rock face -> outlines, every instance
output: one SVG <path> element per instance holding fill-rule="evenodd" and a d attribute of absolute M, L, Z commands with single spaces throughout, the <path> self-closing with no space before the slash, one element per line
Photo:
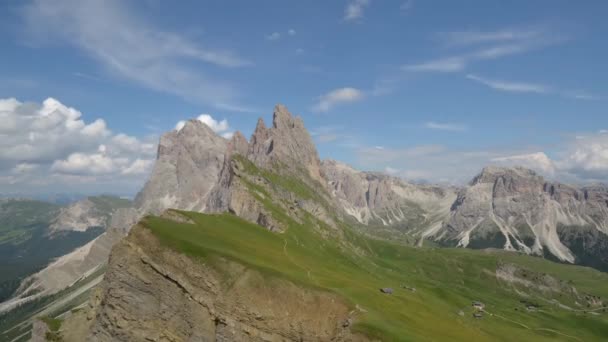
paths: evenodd
<path fill-rule="evenodd" d="M 459 246 L 477 248 L 493 247 L 520 251 L 531 254 L 551 255 L 560 260 L 573 263 L 583 261 L 579 244 L 594 246 L 590 240 L 596 241 L 597 252 L 595 257 L 606 260 L 608 249 L 604 248 L 608 235 L 608 201 L 608 192 L 605 187 L 599 186 L 578 188 L 554 182 L 548 182 L 531 170 L 520 168 L 509 168 L 487 167 L 465 188 L 460 191 L 452 207 L 452 215 L 435 237 L 441 240 L 450 241 Z M 588 241 L 580 236 L 596 236 Z"/>
<path fill-rule="evenodd" d="M 322 165 L 322 171 L 327 181 L 327 184 L 339 207 L 361 224 L 372 227 L 392 228 L 394 230 L 423 238 L 440 228 L 443 221 L 449 217 L 451 206 L 456 197 L 455 191 L 450 188 L 443 188 L 432 186 L 410 184 L 400 179 L 383 174 L 358 171 L 345 164 L 331 160 L 323 160 Z"/>
<path fill-rule="evenodd" d="M 221 262 L 221 270 L 193 260 L 162 245 L 146 228 L 136 226 L 128 237 L 114 248 L 97 305 L 92 310 L 95 315 L 92 328 L 88 336 L 73 336 L 74 340 L 107 341 L 266 341 L 363 341 L 363 337 L 352 335 L 343 322 L 350 318 L 349 308 L 334 295 L 303 288 L 284 280 L 273 280 L 239 264 L 225 260 Z M 225 281 L 226 274 L 230 274 L 230 282 Z"/>
<path fill-rule="evenodd" d="M 533 171 L 522 168 L 487 167 L 466 186 L 458 191 L 448 188 L 414 185 L 383 175 L 361 172 L 335 161 L 323 161 L 322 166 L 323 173 L 339 207 L 359 223 L 368 227 L 369 231 L 390 234 L 402 232 L 414 238 L 420 243 L 425 239 L 435 241 L 445 245 L 473 248 L 499 248 L 554 258 L 561 261 L 592 266 L 602 270 L 608 270 L 608 189 L 604 186 L 591 186 L 579 188 L 555 182 L 549 182 Z"/>
<path fill-rule="evenodd" d="M 91 227 L 100 227 L 106 225 L 107 216 L 103 215 L 102 213 L 95 210 L 95 205 L 90 199 L 85 199 L 74 203 L 65 208 L 62 208 L 57 218 L 50 227 L 51 231 L 66 230 L 84 231 Z"/>
<path fill-rule="evenodd" d="M 293 173 L 297 173 L 304 170 L 311 179 L 323 184 L 323 179 L 321 175 L 319 157 L 315 146 L 310 135 L 306 129 L 301 118 L 292 116 L 284 105 L 277 105 L 274 110 L 273 117 L 273 124 L 271 128 L 266 128 L 264 121 L 260 119 L 252 136 L 247 157 L 254 162 L 258 167 L 265 168 L 272 166 L 272 163 L 280 163 L 282 167 L 289 169 Z"/>
<path fill-rule="evenodd" d="M 157 160 L 151 175 L 141 192 L 137 196 L 135 202 L 139 212 L 157 214 L 168 208 L 176 208 L 197 211 L 203 211 L 207 196 L 213 186 L 217 183 L 224 161 L 224 156 L 227 145 L 227 140 L 217 135 L 205 124 L 197 120 L 189 120 L 180 131 L 174 130 L 162 136 L 159 142 Z"/>
<path fill-rule="evenodd" d="M 131 207 L 130 201 L 108 196 L 98 196 L 96 197 L 91 197 L 80 200 L 60 209 L 58 216 L 53 221 L 49 228 L 52 234 L 61 231 L 85 231 L 92 227 L 108 227 L 111 221 L 111 217 L 115 214 L 117 210 Z"/>

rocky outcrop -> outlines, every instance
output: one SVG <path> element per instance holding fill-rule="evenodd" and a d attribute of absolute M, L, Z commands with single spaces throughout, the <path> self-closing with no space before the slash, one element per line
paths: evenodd
<path fill-rule="evenodd" d="M 137 226 L 126 239 L 122 241 L 114 248 L 102 288 L 99 303 L 92 311 L 95 315 L 87 341 L 147 341 L 151 340 L 204 341 L 364 341 L 364 337 L 352 334 L 344 321 L 352 322 L 350 308 L 337 297 L 331 294 L 304 288 L 287 281 L 273 278 L 234 262 L 226 260 L 216 263 L 206 263 L 202 260 L 195 260 L 162 246 L 153 234 L 141 226 Z"/>
<path fill-rule="evenodd" d="M 578 188 L 555 182 L 549 182 L 533 171 L 517 167 L 513 168 L 487 167 L 473 179 L 469 186 L 459 192 L 457 200 L 453 203 L 451 216 L 437 236 L 439 240 L 451 242 L 461 247 L 485 248 L 490 247 L 521 251 L 526 253 L 553 256 L 559 260 L 573 263 L 582 261 L 582 254 L 578 247 L 573 251 L 576 244 L 581 242 L 580 233 L 585 231 L 585 235 L 597 235 L 598 247 L 596 257 L 605 260 L 608 252 L 604 247 L 607 235 L 608 205 L 606 201 L 608 194 L 605 187 L 599 186 Z"/>
<path fill-rule="evenodd" d="M 153 171 L 141 192 L 136 197 L 135 204 L 139 211 L 145 213 L 158 214 L 168 208 L 174 208 L 198 211 L 203 211 L 207 197 L 212 187 L 217 183 L 224 161 L 227 144 L 227 140 L 219 136 L 203 123 L 197 120 L 189 120 L 181 130 L 175 130 L 163 135 L 159 142 L 157 159 Z"/>
<path fill-rule="evenodd" d="M 293 174 L 304 174 L 322 185 L 324 181 L 321 175 L 319 157 L 315 146 L 310 135 L 306 129 L 301 118 L 292 116 L 284 105 L 277 105 L 274 110 L 273 117 L 273 124 L 271 128 L 266 128 L 264 121 L 260 119 L 252 136 L 247 157 L 254 162 L 258 167 L 265 168 L 271 168 L 277 165 Z"/>
<path fill-rule="evenodd" d="M 59 214 L 55 221 L 50 226 L 51 231 L 69 230 L 80 231 L 84 231 L 91 227 L 101 227 L 106 225 L 108 217 L 102 213 L 96 210 L 95 205 L 90 199 L 83 199 L 85 200 L 78 201 L 66 207 L 61 209 Z"/>
<path fill-rule="evenodd" d="M 414 236 L 423 237 L 433 233 L 449 215 L 451 206 L 456 196 L 454 190 L 450 188 L 441 188 L 436 186 L 418 185 L 411 184 L 401 179 L 378 173 L 358 171 L 343 163 L 331 160 L 323 160 L 322 165 L 322 171 L 326 179 L 328 187 L 333 195 L 338 206 L 359 223 L 371 227 L 391 227 L 399 231 L 408 233 Z"/>
<path fill-rule="evenodd" d="M 50 225 L 49 229 L 51 234 L 62 231 L 85 231 L 92 227 L 97 227 L 108 228 L 112 217 L 118 210 L 131 207 L 131 203 L 127 200 L 109 196 L 96 196 L 77 201 L 65 207 L 61 208 L 59 213 Z"/>

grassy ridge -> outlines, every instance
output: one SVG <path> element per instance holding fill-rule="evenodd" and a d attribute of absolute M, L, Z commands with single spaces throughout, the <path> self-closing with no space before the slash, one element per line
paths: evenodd
<path fill-rule="evenodd" d="M 537 341 L 562 340 L 601 341 L 608 335 L 608 320 L 601 314 L 597 316 L 563 309 L 547 303 L 539 312 L 526 312 L 520 302 L 522 297 L 503 283 L 497 282 L 494 272 L 499 263 L 507 262 L 550 274 L 563 280 L 570 281 L 580 290 L 608 298 L 608 275 L 586 268 L 555 264 L 542 259 L 501 252 L 493 253 L 460 249 L 411 248 L 365 238 L 345 228 L 344 233 L 351 248 L 347 248 L 338 240 L 324 238 L 304 225 L 291 224 L 284 234 L 276 234 L 231 215 L 207 215 L 185 212 L 196 224 L 179 223 L 156 217 L 147 217 L 143 223 L 165 244 L 191 256 L 211 261 L 218 255 L 232 259 L 273 276 L 285 278 L 299 284 L 337 293 L 353 306 L 365 309 L 353 329 L 388 340 L 498 340 L 513 341 L 532 340 Z M 477 320 L 472 317 L 471 300 L 480 300 L 486 303 L 487 311 L 497 315 Z M 379 293 L 380 287 L 391 287 L 395 289 L 393 296 Z M 417 291 L 413 292 L 400 288 L 401 284 L 416 287 Z M 544 294 L 547 300 L 553 299 L 552 294 Z"/>

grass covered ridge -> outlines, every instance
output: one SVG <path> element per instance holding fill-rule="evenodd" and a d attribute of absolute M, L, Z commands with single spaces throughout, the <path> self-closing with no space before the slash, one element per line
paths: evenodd
<path fill-rule="evenodd" d="M 535 301 L 541 303 L 540 311 L 527 312 L 521 301 L 523 297 L 506 284 L 497 280 L 494 273 L 500 263 L 512 263 L 534 271 L 546 273 L 572 284 L 580 291 L 608 298 L 608 275 L 587 268 L 556 264 L 537 258 L 502 252 L 493 253 L 461 249 L 412 248 L 366 238 L 345 228 L 343 234 L 352 248 L 345 248 L 344 241 L 324 237 L 305 225 L 291 224 L 286 232 L 281 234 L 273 233 L 230 214 L 211 215 L 184 212 L 195 224 L 180 223 L 157 217 L 147 217 L 142 224 L 155 234 L 163 244 L 195 258 L 211 259 L 215 256 L 226 257 L 271 276 L 283 278 L 304 286 L 330 291 L 339 295 L 347 302 L 364 310 L 352 329 L 387 340 L 416 340 L 543 341 L 547 340 L 599 341 L 608 336 L 608 320 L 604 313 L 593 314 L 561 308 L 549 302 L 554 299 L 570 304 L 563 294 L 528 291 Z M 481 319 L 473 319 L 471 303 L 475 299 L 485 303 L 488 313 Z M 378 289 L 383 287 L 392 287 L 395 291 L 393 295 L 384 295 Z M 415 292 L 402 288 L 403 285 L 416 288 Z"/>

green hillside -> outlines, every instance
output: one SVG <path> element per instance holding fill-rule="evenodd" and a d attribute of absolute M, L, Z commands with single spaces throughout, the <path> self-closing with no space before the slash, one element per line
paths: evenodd
<path fill-rule="evenodd" d="M 183 212 L 195 224 L 181 223 L 157 217 L 147 217 L 143 222 L 164 244 L 221 270 L 222 266 L 219 256 L 232 259 L 274 277 L 285 278 L 302 285 L 336 293 L 360 311 L 353 329 L 387 340 L 534 341 L 566 340 L 579 341 L 601 341 L 608 337 L 608 318 L 604 305 L 597 302 L 608 298 L 608 275 L 588 268 L 558 264 L 538 258 L 499 251 L 484 251 L 407 247 L 365 238 L 345 227 L 315 231 L 312 227 L 312 217 L 301 225 L 287 219 L 290 228 L 284 233 L 273 233 L 230 214 L 212 215 Z M 486 306 L 481 318 L 473 318 L 472 301 L 482 301 Z M 514 280 L 499 280 L 496 275 L 496 270 L 514 270 Z M 379 288 L 393 288 L 393 295 L 380 293 Z"/>

